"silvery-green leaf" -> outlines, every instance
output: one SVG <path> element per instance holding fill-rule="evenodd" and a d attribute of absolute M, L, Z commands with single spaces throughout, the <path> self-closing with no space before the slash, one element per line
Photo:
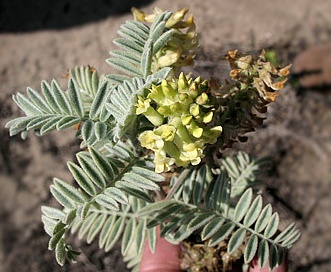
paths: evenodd
<path fill-rule="evenodd" d="M 146 39 L 145 37 L 141 37 L 137 32 L 131 30 L 130 28 L 126 27 L 125 26 L 127 25 L 122 25 L 120 30 L 117 31 L 117 32 L 120 36 L 129 40 L 134 40 L 135 42 L 136 43 L 143 47 L 146 41 Z"/>
<path fill-rule="evenodd" d="M 44 124 L 42 126 L 39 132 L 41 136 L 42 135 L 43 135 L 55 129 L 58 121 L 59 121 L 63 118 L 60 116 L 56 117 L 55 117 L 49 120 Z"/>
<path fill-rule="evenodd" d="M 133 184 L 138 187 L 141 188 L 148 190 L 158 190 L 160 189 L 158 184 L 157 184 L 153 181 L 149 179 L 131 172 L 127 172 L 123 177 L 123 181 L 126 181 Z"/>
<path fill-rule="evenodd" d="M 261 211 L 262 207 L 262 199 L 261 195 L 260 195 L 255 198 L 255 199 L 248 210 L 245 216 L 243 224 L 247 227 L 250 227 L 257 219 Z"/>
<path fill-rule="evenodd" d="M 41 116 L 37 116 L 32 119 L 31 120 L 26 126 L 26 129 L 29 130 L 36 129 L 41 127 L 50 120 L 53 120 L 53 116 L 47 115 L 43 115 Z"/>
<path fill-rule="evenodd" d="M 80 203 L 84 203 L 85 201 L 84 197 L 82 195 L 76 188 L 61 180 L 57 178 L 54 178 L 54 186 L 59 189 L 62 193 L 64 195 L 71 199 L 72 201 Z"/>
<path fill-rule="evenodd" d="M 268 242 L 265 240 L 261 240 L 260 245 L 259 243 L 258 254 L 258 262 L 260 267 L 263 268 L 266 266 L 269 258 L 269 249 Z"/>
<path fill-rule="evenodd" d="M 220 227 L 216 233 L 212 236 L 211 237 L 209 241 L 209 246 L 214 246 L 221 242 L 222 241 L 231 233 L 235 226 L 232 222 L 228 222 Z"/>
<path fill-rule="evenodd" d="M 118 59 L 122 59 L 126 61 L 130 62 L 137 65 L 140 65 L 140 57 L 135 54 L 132 53 L 128 51 L 120 50 L 114 50 L 110 52 L 110 55 Z M 123 81 L 125 80 L 121 80 L 121 84 Z"/>
<path fill-rule="evenodd" d="M 173 240 L 176 242 L 179 242 L 187 238 L 192 234 L 194 230 L 188 228 L 188 224 L 194 217 L 194 213 L 190 214 L 183 220 L 182 221 L 178 227 L 180 228 L 178 228 L 173 236 Z"/>
<path fill-rule="evenodd" d="M 100 194 L 95 197 L 95 202 L 104 207 L 107 209 L 117 211 L 119 210 L 119 206 L 117 202 L 111 197 L 107 195 L 103 194 Z"/>
<path fill-rule="evenodd" d="M 65 217 L 65 212 L 56 208 L 51 207 L 47 206 L 42 206 L 41 209 L 43 214 L 52 219 L 56 219 L 63 220 Z"/>
<path fill-rule="evenodd" d="M 278 230 L 279 222 L 279 217 L 278 213 L 274 213 L 270 219 L 267 226 L 266 227 L 264 231 L 264 236 L 268 238 L 272 237 L 277 231 Z"/>
<path fill-rule="evenodd" d="M 39 93 L 32 89 L 33 88 L 28 87 L 27 89 L 27 93 L 32 103 L 42 111 L 42 112 L 47 113 L 52 113 L 52 110 L 48 105 L 45 100 L 41 97 Z"/>
<path fill-rule="evenodd" d="M 197 230 L 205 225 L 209 222 L 216 216 L 215 213 L 208 212 L 202 211 L 204 212 L 199 212 L 194 215 L 194 219 L 190 221 L 188 225 L 188 229 L 193 230 L 193 231 Z"/>
<path fill-rule="evenodd" d="M 42 110 L 39 108 L 28 99 L 20 93 L 17 93 L 16 97 L 14 94 L 13 99 L 20 108 L 25 112 L 27 116 L 32 115 L 37 115 L 42 114 Z"/>
<path fill-rule="evenodd" d="M 295 230 L 295 223 L 293 223 L 291 224 L 287 227 L 275 238 L 275 242 L 281 242 L 289 237 Z"/>
<path fill-rule="evenodd" d="M 71 113 L 72 115 L 71 108 L 68 98 L 67 98 L 65 93 L 61 90 L 61 88 L 58 83 L 54 80 L 52 80 L 51 85 L 53 96 L 58 106 L 58 107 L 62 113 L 70 115 Z"/>
<path fill-rule="evenodd" d="M 73 234 L 77 232 L 81 226 L 84 221 L 80 217 L 76 217 L 72 224 L 70 229 L 70 233 Z"/>
<path fill-rule="evenodd" d="M 234 233 L 231 237 L 228 243 L 228 253 L 231 254 L 242 245 L 246 236 L 246 230 L 244 229 L 239 229 L 234 232 Z"/>
<path fill-rule="evenodd" d="M 253 194 L 252 189 L 248 189 L 240 198 L 236 206 L 234 214 L 234 219 L 237 221 L 235 222 L 240 222 L 245 215 L 250 206 L 252 197 Z"/>
<path fill-rule="evenodd" d="M 73 222 L 73 221 L 76 217 L 77 210 L 75 209 L 73 209 L 68 211 L 67 210 L 66 215 L 63 221 L 63 222 L 68 225 Z"/>
<path fill-rule="evenodd" d="M 272 208 L 270 204 L 268 204 L 268 205 L 264 207 L 257 220 L 255 224 L 255 231 L 260 232 L 262 232 L 264 230 L 268 223 L 272 213 Z"/>
<path fill-rule="evenodd" d="M 60 230 L 61 232 L 63 228 L 64 230 L 66 226 L 67 225 L 62 222 L 63 221 L 58 221 L 56 225 L 54 227 L 53 231 L 53 235 L 59 232 Z"/>
<path fill-rule="evenodd" d="M 62 117 L 56 124 L 56 128 L 57 130 L 61 130 L 72 126 L 77 124 L 81 122 L 81 119 L 77 117 L 71 116 L 64 116 L 66 117 Z"/>
<path fill-rule="evenodd" d="M 90 119 L 94 120 L 99 116 L 100 112 L 103 107 L 105 103 L 109 93 L 108 82 L 106 81 L 104 81 L 100 86 L 94 99 L 91 106 L 89 115 Z"/>
<path fill-rule="evenodd" d="M 60 240 L 57 244 L 55 248 L 55 254 L 57 263 L 61 266 L 63 266 L 66 260 L 65 243 L 64 239 L 60 239 Z"/>
<path fill-rule="evenodd" d="M 86 241 L 87 241 L 88 245 L 89 244 L 93 241 L 96 236 L 100 231 L 107 218 L 107 214 L 100 214 L 94 221 L 89 230 Z"/>
<path fill-rule="evenodd" d="M 134 53 L 138 55 L 139 57 L 143 51 L 143 47 L 138 45 L 134 42 L 130 40 L 128 40 L 124 38 L 118 38 L 114 40 L 113 43 L 119 47 L 132 53 Z"/>
<path fill-rule="evenodd" d="M 106 186 L 106 182 L 105 179 L 102 174 L 99 170 L 94 164 L 94 162 L 87 152 L 81 152 L 77 154 L 77 159 L 81 167 L 87 175 L 92 181 L 92 182 L 100 188 L 104 188 Z"/>
<path fill-rule="evenodd" d="M 209 223 L 205 225 L 201 233 L 201 237 L 203 241 L 208 239 L 216 233 L 221 227 L 225 221 L 225 219 L 223 218 L 217 217 L 213 219 L 209 222 Z"/>
<path fill-rule="evenodd" d="M 99 238 L 99 246 L 100 248 L 104 248 L 105 245 L 108 238 L 109 233 L 110 234 L 115 223 L 117 218 L 116 216 L 110 216 L 105 223 L 102 228 Z"/>
<path fill-rule="evenodd" d="M 65 229 L 64 228 L 62 229 L 53 235 L 50 240 L 48 245 L 48 249 L 51 250 L 55 249 L 56 245 L 58 244 L 60 240 L 63 236 L 65 232 Z"/>
<path fill-rule="evenodd" d="M 177 213 L 182 212 L 186 213 L 185 212 L 182 206 L 175 203 L 173 203 L 159 210 L 160 211 L 158 215 L 154 217 L 155 218 L 149 221 L 147 226 L 148 228 L 156 226 L 163 222 L 165 222 L 171 218 L 172 221 L 172 219 Z M 145 209 L 152 205 L 146 205 L 147 206 L 143 208 Z"/>
<path fill-rule="evenodd" d="M 174 29 L 171 29 L 165 32 L 160 36 L 157 39 L 154 43 L 153 50 L 153 54 L 157 53 L 170 39 L 173 35 L 174 35 L 175 31 Z"/>
<path fill-rule="evenodd" d="M 135 232 L 136 244 L 136 251 L 138 252 L 142 252 L 142 249 L 145 242 L 146 232 L 146 219 L 144 219 L 140 221 L 137 227 Z"/>
<path fill-rule="evenodd" d="M 70 102 L 75 113 L 80 117 L 84 117 L 85 112 L 84 107 L 82 100 L 81 94 L 78 88 L 76 81 L 72 78 L 70 78 L 68 84 L 68 94 Z"/>
<path fill-rule="evenodd" d="M 204 188 L 206 172 L 206 165 L 203 165 L 198 171 L 196 181 L 195 180 L 192 196 L 193 202 L 195 205 L 199 205 L 202 199 L 202 196 Z"/>
<path fill-rule="evenodd" d="M 130 187 L 129 188 L 130 184 L 130 183 L 120 182 L 116 182 L 115 186 L 121 189 L 130 195 L 134 196 L 147 202 L 153 202 L 153 199 L 150 194 L 149 194 L 143 190 L 140 190 L 136 188 Z M 127 186 L 128 184 L 129 186 Z"/>
<path fill-rule="evenodd" d="M 70 209 L 74 209 L 75 208 L 75 204 L 73 200 L 67 195 L 62 192 L 59 188 L 54 185 L 51 185 L 50 188 L 50 190 L 55 199 L 63 206 Z"/>
<path fill-rule="evenodd" d="M 189 203 L 192 194 L 192 190 L 194 186 L 195 177 L 197 172 L 195 169 L 190 169 L 185 178 L 183 182 L 183 185 L 182 198 L 185 203 Z"/>
<path fill-rule="evenodd" d="M 48 217 L 44 215 L 42 215 L 41 218 L 44 225 L 44 229 L 46 233 L 50 236 L 54 235 L 53 234 L 54 227 L 56 226 L 57 222 L 57 220 L 51 219 Z"/>
<path fill-rule="evenodd" d="M 76 181 L 83 190 L 91 196 L 97 195 L 96 194 L 97 192 L 95 187 L 93 183 L 90 179 L 85 173 L 82 168 L 81 168 L 77 165 L 71 162 L 67 162 L 69 163 L 67 164 L 69 169 Z"/>
<path fill-rule="evenodd" d="M 107 234 L 107 240 L 105 246 L 105 251 L 108 252 L 113 247 L 120 237 L 122 233 L 125 223 L 125 218 L 123 217 L 121 217 L 117 219 L 117 220 L 114 224 L 110 230 Z"/>
<path fill-rule="evenodd" d="M 128 203 L 128 199 L 126 195 L 120 190 L 119 189 L 114 187 L 110 187 L 110 188 L 105 189 L 104 193 L 109 196 L 111 197 L 118 202 L 122 204 L 126 204 Z"/>
<path fill-rule="evenodd" d="M 255 234 L 251 235 L 245 247 L 244 255 L 244 259 L 245 263 L 250 263 L 254 257 L 256 253 L 258 245 L 258 238 Z"/>
<path fill-rule="evenodd" d="M 91 204 L 88 202 L 84 203 L 83 205 L 79 205 L 76 211 L 76 213 L 77 217 L 81 220 L 84 220 L 90 208 Z"/>
<path fill-rule="evenodd" d="M 297 230 L 295 231 L 284 240 L 281 244 L 283 247 L 290 247 L 300 238 L 301 234 L 300 230 Z"/>
<path fill-rule="evenodd" d="M 122 239 L 122 245 L 121 249 L 122 251 L 122 255 L 126 255 L 129 249 L 132 242 L 133 242 L 134 236 L 136 229 L 136 221 L 134 218 L 130 218 L 126 224 Z"/>
<path fill-rule="evenodd" d="M 93 148 L 89 148 L 89 151 L 92 158 L 95 164 L 100 171 L 103 175 L 103 176 L 109 180 L 113 180 L 114 175 L 114 171 L 111 165 L 107 160 L 105 157 L 104 157 L 97 151 Z"/>
<path fill-rule="evenodd" d="M 143 77 L 145 78 L 149 75 L 151 74 L 151 69 L 152 59 L 153 53 L 152 55 L 153 47 L 153 41 L 152 39 L 148 39 L 145 44 L 143 53 L 141 59 L 141 68 L 143 73 Z"/>
<path fill-rule="evenodd" d="M 157 232 L 156 227 L 151 228 L 147 229 L 147 235 L 148 239 L 149 247 L 152 253 L 155 253 L 156 248 L 157 236 Z"/>
<path fill-rule="evenodd" d="M 98 141 L 99 141 L 105 138 L 107 134 L 107 125 L 104 123 L 100 122 L 96 122 L 94 127 L 95 133 L 95 135 Z"/>
<path fill-rule="evenodd" d="M 98 214 L 96 213 L 90 213 L 84 220 L 82 224 L 78 233 L 78 238 L 81 239 L 88 233 L 91 227 L 98 216 Z"/>
<path fill-rule="evenodd" d="M 47 103 L 54 113 L 60 113 L 61 111 L 57 103 L 50 85 L 45 81 L 42 81 L 41 84 L 41 88 L 44 96 L 47 102 Z"/>
<path fill-rule="evenodd" d="M 156 171 L 150 170 L 144 167 L 139 167 L 135 166 L 133 167 L 132 168 L 132 172 L 138 174 L 138 175 L 148 177 L 148 179 L 152 180 L 155 182 L 162 182 L 166 179 L 160 174 L 154 172 Z M 130 157 L 130 154 L 126 151 L 125 157 Z"/>
<path fill-rule="evenodd" d="M 278 266 L 278 261 L 279 257 L 278 254 L 278 249 L 276 245 L 271 244 L 270 248 L 269 265 L 270 270 L 272 270 L 276 267 Z"/>

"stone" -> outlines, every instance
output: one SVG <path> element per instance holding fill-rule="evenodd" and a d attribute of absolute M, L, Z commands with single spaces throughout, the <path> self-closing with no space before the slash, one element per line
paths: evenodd
<path fill-rule="evenodd" d="M 318 44 L 311 47 L 299 54 L 295 59 L 293 64 L 292 73 L 293 76 L 299 79 L 300 86 L 307 89 L 314 88 L 326 88 L 331 86 L 331 43 L 325 43 L 323 44 Z"/>

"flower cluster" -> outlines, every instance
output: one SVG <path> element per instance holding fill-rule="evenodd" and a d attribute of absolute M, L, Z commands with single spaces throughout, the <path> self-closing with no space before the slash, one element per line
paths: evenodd
<path fill-rule="evenodd" d="M 222 135 L 218 140 L 217 147 L 223 148 L 231 147 L 235 141 L 247 141 L 246 133 L 253 131 L 262 124 L 265 118 L 264 114 L 267 110 L 267 104 L 275 101 L 279 93 L 277 91 L 281 90 L 287 80 L 287 76 L 289 72 L 290 65 L 283 68 L 276 68 L 272 63 L 267 61 L 266 55 L 264 50 L 256 60 L 252 55 L 242 53 L 237 50 L 232 50 L 225 56 L 231 67 L 230 76 L 233 80 L 224 84 L 219 90 L 218 99 L 220 106 L 218 123 L 223 127 L 223 131 Z"/>
<path fill-rule="evenodd" d="M 283 89 L 284 85 L 287 80 L 286 76 L 290 73 L 289 68 L 290 70 L 291 64 L 283 68 L 277 68 L 271 63 L 267 61 L 265 55 L 265 51 L 262 52 L 256 61 L 254 61 L 253 57 L 250 55 L 239 53 L 238 50 L 234 50 L 227 53 L 226 58 L 229 62 L 232 69 L 230 75 L 233 79 L 241 83 L 241 89 L 246 89 L 251 85 L 256 88 L 261 98 L 268 102 L 274 102 L 278 94 L 276 91 Z"/>
<path fill-rule="evenodd" d="M 189 163 L 196 165 L 200 163 L 206 144 L 214 144 L 222 131 L 222 126 L 213 126 L 212 123 L 217 102 L 215 98 L 208 93 L 209 87 L 207 81 L 202 81 L 199 77 L 195 79 L 187 79 L 185 75 L 181 73 L 178 79 L 170 81 L 164 80 L 158 85 L 153 85 L 146 98 L 140 96 L 136 105 L 136 115 L 142 114 L 156 127 L 152 130 L 147 130 L 139 135 L 139 140 L 142 146 L 154 151 L 155 155 L 154 160 L 156 167 L 155 172 L 165 172 L 170 170 L 171 165 L 175 164 L 179 166 L 187 167 Z"/>
<path fill-rule="evenodd" d="M 161 68 L 170 66 L 175 67 L 180 67 L 193 65 L 194 61 L 193 60 L 197 51 L 199 40 L 193 15 L 189 15 L 187 19 L 184 18 L 188 11 L 188 9 L 181 9 L 173 14 L 166 23 L 165 27 L 174 30 L 174 34 L 163 48 L 156 53 L 153 65 L 152 70 L 156 71 Z M 162 13 L 162 9 L 155 8 L 153 14 L 148 14 L 135 8 L 132 9 L 135 20 L 150 23 L 154 21 L 158 14 Z"/>

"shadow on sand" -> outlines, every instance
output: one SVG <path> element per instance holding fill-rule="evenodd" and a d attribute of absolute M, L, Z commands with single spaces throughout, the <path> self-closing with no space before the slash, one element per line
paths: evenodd
<path fill-rule="evenodd" d="M 101 20 L 110 16 L 114 16 L 129 12 L 132 6 L 141 7 L 149 3 L 153 2 L 153 0 L 138 0 L 134 1 L 126 0 L 32 0 L 28 1 L 18 0 L 0 0 L 0 33 L 9 33 L 26 32 L 47 29 L 61 29 L 84 24 L 89 22 Z"/>

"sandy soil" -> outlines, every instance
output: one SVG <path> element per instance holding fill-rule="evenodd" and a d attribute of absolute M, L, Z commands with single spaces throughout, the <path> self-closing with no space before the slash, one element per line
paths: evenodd
<path fill-rule="evenodd" d="M 172 10 L 187 6 L 194 13 L 201 36 L 201 48 L 196 64 L 190 71 L 208 77 L 223 78 L 227 76 L 223 56 L 227 50 L 235 48 L 255 52 L 263 48 L 272 48 L 276 50 L 282 63 L 289 63 L 304 50 L 317 44 L 331 42 L 331 0 L 280 0 L 276 1 L 240 0 L 227 1 L 223 0 L 130 1 L 126 0 L 70 1 L 66 0 L 54 1 L 40 0 L 25 2 L 18 0 L 1 0 L 0 6 L 0 192 L 0 271 L 126 271 L 118 249 L 106 254 L 98 250 L 96 244 L 86 245 L 79 241 L 73 242 L 84 247 L 79 263 L 61 268 L 55 263 L 53 253 L 47 250 L 48 236 L 44 233 L 40 220 L 40 205 L 52 203 L 48 188 L 54 176 L 70 180 L 65 162 L 72 159 L 79 146 L 71 129 L 61 133 L 53 133 L 40 139 L 34 136 L 24 141 L 17 137 L 10 138 L 4 124 L 9 120 L 22 114 L 11 101 L 11 94 L 24 91 L 27 85 L 38 89 L 42 79 L 63 79 L 68 68 L 78 65 L 92 65 L 102 73 L 111 73 L 111 69 L 104 61 L 108 56 L 108 51 L 115 47 L 110 43 L 116 36 L 116 31 L 122 22 L 131 18 L 129 11 L 131 5 L 140 5 L 148 11 L 154 6 Z M 283 226 L 294 220 L 302 230 L 302 239 L 290 252 L 290 271 L 331 271 L 331 214 L 331 90 L 324 87 L 317 91 L 310 88 L 298 96 L 296 90 L 289 84 L 280 98 L 269 110 L 269 119 L 257 132 L 251 135 L 248 143 L 235 146 L 250 152 L 255 156 L 272 156 L 275 162 L 274 168 L 263 189 L 266 200 L 274 204 L 275 208 L 281 215 Z"/>

